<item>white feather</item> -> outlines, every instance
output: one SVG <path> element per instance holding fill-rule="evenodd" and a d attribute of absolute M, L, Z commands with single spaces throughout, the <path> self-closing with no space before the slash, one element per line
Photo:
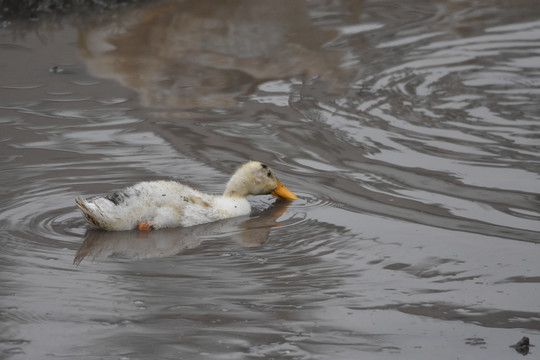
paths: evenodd
<path fill-rule="evenodd" d="M 223 195 L 214 195 L 206 194 L 175 181 L 156 181 L 142 182 L 111 195 L 89 199 L 77 198 L 76 202 L 88 221 L 98 227 L 105 230 L 128 230 L 135 229 L 143 222 L 148 222 L 154 229 L 190 226 L 248 214 L 251 210 L 247 195 L 269 194 L 278 187 L 278 181 L 269 167 L 259 162 L 247 162 L 231 178 Z"/>

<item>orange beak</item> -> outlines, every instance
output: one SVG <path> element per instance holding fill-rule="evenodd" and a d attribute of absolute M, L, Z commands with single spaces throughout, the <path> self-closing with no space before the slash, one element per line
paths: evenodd
<path fill-rule="evenodd" d="M 277 181 L 277 186 L 271 193 L 272 195 L 283 198 L 288 199 L 297 199 L 297 196 L 294 194 L 284 186 L 283 185 L 278 179 Z"/>

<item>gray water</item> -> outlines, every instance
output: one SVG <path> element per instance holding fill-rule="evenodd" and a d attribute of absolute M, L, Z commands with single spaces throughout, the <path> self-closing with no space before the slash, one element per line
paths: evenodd
<path fill-rule="evenodd" d="M 537 359 L 540 340 L 540 3 L 533 1 L 434 1 L 223 2 L 171 1 L 135 5 L 117 11 L 26 22 L 5 22 L 0 30 L 0 269 L 0 358 L 5 359 L 507 359 L 523 357 L 510 346 L 526 335 L 532 343 L 528 357 Z M 74 204 L 74 197 L 109 193 L 145 179 L 176 179 L 205 191 L 219 194 L 236 166 L 250 159 L 267 162 L 299 200 L 282 202 L 270 196 L 252 197 L 252 215 L 191 228 L 150 232 L 101 232 L 87 225 Z"/>

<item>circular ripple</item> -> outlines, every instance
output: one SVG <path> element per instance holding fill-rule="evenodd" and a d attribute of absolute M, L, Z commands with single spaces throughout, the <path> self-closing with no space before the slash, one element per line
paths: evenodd
<path fill-rule="evenodd" d="M 84 226 L 84 221 L 76 209 L 75 205 L 67 205 L 73 201 L 75 196 L 64 188 L 56 187 L 58 188 L 48 189 L 41 191 L 35 191 L 19 192 L 18 196 L 13 197 L 12 202 L 7 204 L 3 209 L 3 220 L 7 225 L 3 227 L 9 232 L 15 234 L 22 240 L 32 243 L 37 242 L 42 243 L 45 238 L 49 243 L 51 240 L 61 242 L 60 246 L 64 247 L 66 242 L 71 243 L 79 241 L 85 231 Z"/>

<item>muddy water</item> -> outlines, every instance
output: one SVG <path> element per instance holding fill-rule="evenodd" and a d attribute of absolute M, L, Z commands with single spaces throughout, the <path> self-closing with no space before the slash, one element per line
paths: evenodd
<path fill-rule="evenodd" d="M 540 155 L 540 7 L 532 1 L 434 1 L 377 2 L 161 2 L 83 18 L 8 23 L 0 31 L 0 164 L 1 358 L 150 359 L 498 359 L 522 358 L 511 346 L 524 336 L 540 345 Z M 265 196 L 252 198 L 252 215 L 197 227 L 140 234 L 136 232 L 107 233 L 90 228 L 74 206 L 74 197 L 107 193 L 144 179 L 177 179 L 209 192 L 220 192 L 235 166 L 251 158 L 271 163 L 284 184 L 300 196 L 292 203 Z M 538 357 L 538 347 L 530 347 L 531 357 Z"/>

